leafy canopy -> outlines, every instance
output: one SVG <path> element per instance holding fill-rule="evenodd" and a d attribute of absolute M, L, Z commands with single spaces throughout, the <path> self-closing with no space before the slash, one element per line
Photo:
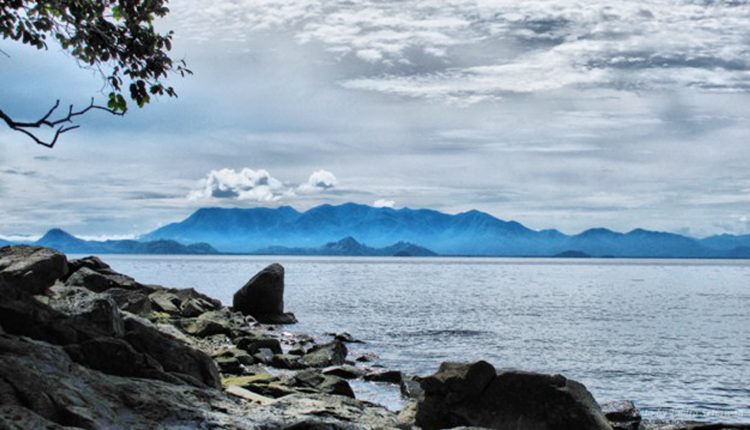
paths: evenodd
<path fill-rule="evenodd" d="M 116 113 L 124 113 L 128 107 L 128 98 L 141 107 L 148 103 L 154 95 L 166 95 L 172 97 L 177 95 L 172 87 L 164 84 L 164 80 L 173 72 L 183 76 L 193 73 L 186 67 L 184 60 L 174 61 L 168 54 L 172 47 L 172 31 L 162 34 L 156 31 L 153 24 L 155 19 L 166 15 L 169 11 L 164 0 L 1 0 L 0 5 L 0 33 L 4 39 L 11 39 L 41 49 L 47 49 L 50 40 L 55 40 L 84 66 L 94 68 L 100 72 L 110 90 L 106 109 Z"/>

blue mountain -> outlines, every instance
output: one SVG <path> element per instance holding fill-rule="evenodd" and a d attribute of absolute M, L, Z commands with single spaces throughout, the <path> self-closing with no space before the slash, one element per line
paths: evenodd
<path fill-rule="evenodd" d="M 223 252 L 257 252 L 261 250 L 289 248 L 306 249 L 320 248 L 346 237 L 374 248 L 384 248 L 399 242 L 417 244 L 442 255 L 549 256 L 570 252 L 594 256 L 633 257 L 696 257 L 711 258 L 726 257 L 741 258 L 750 246 L 741 235 L 727 238 L 699 240 L 676 234 L 638 229 L 625 233 L 600 228 L 588 230 L 576 235 L 567 235 L 555 230 L 532 230 L 515 221 L 505 221 L 483 212 L 474 210 L 457 214 L 448 214 L 428 209 L 408 209 L 377 208 L 365 205 L 348 203 L 340 205 L 323 205 L 301 212 L 291 207 L 234 209 L 220 208 L 199 209 L 183 221 L 171 224 L 144 235 L 143 240 L 172 240 L 184 243 L 204 242 Z"/>
<path fill-rule="evenodd" d="M 185 245 L 173 240 L 164 239 L 149 241 L 122 240 L 91 241 L 78 238 L 60 229 L 50 229 L 42 238 L 30 244 L 52 248 L 66 253 L 107 254 L 215 254 L 219 252 L 209 245 L 204 243 Z"/>
<path fill-rule="evenodd" d="M 379 248 L 373 248 L 359 242 L 355 239 L 351 237 L 347 237 L 336 242 L 331 242 L 317 248 L 293 248 L 278 246 L 264 248 L 255 252 L 262 255 L 313 255 L 336 256 L 410 256 L 415 257 L 419 256 L 423 257 L 436 256 L 437 254 L 427 249 L 411 243 L 402 241 L 387 247 Z"/>

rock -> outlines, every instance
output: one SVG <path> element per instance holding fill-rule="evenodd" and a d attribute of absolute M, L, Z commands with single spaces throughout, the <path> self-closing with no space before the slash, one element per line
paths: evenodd
<path fill-rule="evenodd" d="M 217 390 L 173 384 L 158 380 L 133 378 L 110 375 L 73 363 L 61 347 L 25 338 L 0 335 L 0 429 L 67 429 L 76 428 L 99 429 L 131 428 L 136 429 L 163 428 L 257 428 L 266 422 L 255 419 L 245 403 L 226 396 Z"/>
<path fill-rule="evenodd" d="M 94 271 L 99 271 L 112 269 L 109 265 L 105 263 L 99 258 L 95 256 L 89 256 L 80 259 L 72 260 L 68 263 L 69 272 L 70 274 L 74 273 L 81 268 L 86 267 Z"/>
<path fill-rule="evenodd" d="M 214 362 L 206 353 L 192 348 L 177 339 L 162 332 L 152 326 L 149 322 L 129 314 L 125 319 L 125 340 L 132 345 L 135 350 L 147 354 L 156 360 L 163 367 L 165 371 L 191 385 L 211 387 L 215 388 L 220 386 L 220 380 L 217 367 Z"/>
<path fill-rule="evenodd" d="M 242 349 L 253 355 L 263 348 L 266 348 L 270 350 L 272 354 L 282 354 L 282 349 L 279 340 L 273 337 L 253 333 L 234 339 L 234 342 L 238 348 Z"/>
<path fill-rule="evenodd" d="M 121 337 L 124 333 L 124 323 L 117 304 L 113 299 L 106 295 L 94 293 L 84 288 L 78 287 L 57 288 L 52 287 L 53 295 L 48 301 L 49 306 L 69 316 L 72 325 L 80 325 L 86 322 L 100 329 L 102 333 L 108 336 Z"/>
<path fill-rule="evenodd" d="M 200 338 L 211 336 L 218 334 L 229 334 L 231 331 L 228 326 L 221 321 L 218 321 L 209 317 L 205 319 L 201 317 L 197 318 L 180 320 L 180 328 L 186 333 L 193 336 L 202 337 Z"/>
<path fill-rule="evenodd" d="M 287 354 L 275 354 L 271 359 L 269 364 L 273 367 L 284 369 L 289 369 L 293 370 L 298 369 L 303 369 L 307 367 L 306 365 L 302 363 L 299 356 Z"/>
<path fill-rule="evenodd" d="M 172 315 L 176 315 L 180 314 L 180 308 L 181 302 L 177 295 L 165 289 L 161 290 L 158 290 L 150 294 L 148 297 L 155 309 Z"/>
<path fill-rule="evenodd" d="M 355 361 L 358 362 L 362 363 L 371 362 L 377 359 L 377 355 L 374 353 L 367 351 L 363 352 L 359 351 L 361 352 L 357 352 L 353 353 Z"/>
<path fill-rule="evenodd" d="M 241 374 L 243 370 L 243 365 L 251 365 L 255 362 L 251 355 L 244 351 L 236 348 L 230 348 L 228 349 L 222 350 L 212 355 L 212 357 L 216 363 L 221 373 L 226 374 Z"/>
<path fill-rule="evenodd" d="M 145 316 L 153 312 L 154 310 L 148 295 L 144 291 L 130 290 L 119 288 L 110 288 L 105 291 L 106 294 L 115 301 L 120 310 L 129 312 L 141 316 Z"/>
<path fill-rule="evenodd" d="M 409 377 L 404 377 L 399 385 L 401 395 L 406 398 L 415 399 L 419 398 L 423 393 L 420 383 L 421 382 L 421 378 L 413 376 Z"/>
<path fill-rule="evenodd" d="M 301 358 L 301 362 L 307 366 L 321 368 L 337 365 L 342 365 L 345 361 L 347 353 L 347 349 L 342 342 L 335 340 L 334 341 L 324 344 L 314 346 L 312 349 Z"/>
<path fill-rule="evenodd" d="M 323 393 L 341 395 L 354 398 L 354 394 L 348 383 L 343 379 L 333 375 L 328 375 L 322 374 L 318 369 L 309 369 L 296 373 L 292 379 L 292 385 L 296 387 L 303 387 L 310 388 Z"/>
<path fill-rule="evenodd" d="M 112 288 L 119 288 L 129 290 L 149 290 L 153 289 L 137 282 L 131 277 L 118 273 L 109 269 L 94 270 L 87 266 L 83 266 L 69 276 L 64 285 L 84 287 L 92 291 L 100 293 Z"/>
<path fill-rule="evenodd" d="M 264 364 L 271 364 L 274 357 L 273 353 L 270 349 L 266 348 L 260 348 L 254 355 L 253 353 L 253 358 L 257 361 Z"/>
<path fill-rule="evenodd" d="M 365 381 L 382 382 L 397 384 L 401 384 L 403 377 L 402 373 L 400 371 L 390 370 L 383 371 L 378 371 L 367 373 L 364 377 Z"/>
<path fill-rule="evenodd" d="M 68 272 L 67 258 L 62 254 L 52 249 L 32 246 L 19 245 L 21 246 L 7 246 L 0 248 L 0 279 L 31 294 L 41 294 L 57 280 L 64 277 Z"/>
<path fill-rule="evenodd" d="M 292 314 L 285 314 L 283 297 L 284 293 L 284 268 L 277 262 L 266 267 L 254 276 L 239 290 L 235 294 L 233 298 L 233 309 L 245 315 L 251 315 L 261 323 L 278 324 L 289 324 L 297 321 Z"/>
<path fill-rule="evenodd" d="M 417 404 L 416 425 L 426 430 L 463 426 L 476 426 L 496 429 L 533 430 L 539 429 L 584 430 L 610 430 L 611 428 L 597 403 L 582 384 L 559 375 L 548 375 L 512 370 L 497 371 L 488 363 L 482 361 L 474 363 L 443 363 L 437 373 L 424 379 L 421 384 L 425 397 Z"/>
<path fill-rule="evenodd" d="M 625 400 L 626 401 L 614 401 L 605 403 L 601 405 L 602 411 L 614 430 L 638 430 L 640 427 L 642 418 L 641 417 L 640 412 L 635 406 L 633 402 Z"/>
<path fill-rule="evenodd" d="M 335 339 L 345 343 L 364 343 L 364 342 L 353 337 L 350 333 L 346 332 L 343 332 L 337 333 L 330 332 L 325 334 L 331 336 Z"/>
<path fill-rule="evenodd" d="M 323 369 L 322 373 L 326 375 L 333 375 L 341 378 L 348 379 L 355 379 L 364 376 L 365 371 L 356 367 L 346 364 L 341 365 L 330 366 Z"/>

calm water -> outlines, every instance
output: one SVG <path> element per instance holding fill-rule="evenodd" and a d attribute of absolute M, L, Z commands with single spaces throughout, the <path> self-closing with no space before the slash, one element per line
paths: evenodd
<path fill-rule="evenodd" d="M 347 331 L 368 343 L 361 348 L 376 352 L 384 365 L 419 374 L 432 373 L 441 361 L 486 359 L 499 367 L 514 367 L 544 372 L 560 373 L 583 382 L 598 400 L 633 399 L 649 419 L 673 418 L 750 422 L 750 262 L 739 261 L 466 259 L 450 258 L 431 259 L 295 257 L 259 257 L 105 256 L 115 269 L 136 277 L 139 281 L 174 287 L 193 287 L 230 305 L 233 292 L 268 263 L 279 260 L 286 268 L 286 307 L 302 321 L 292 330 L 318 334 L 330 331 Z"/>

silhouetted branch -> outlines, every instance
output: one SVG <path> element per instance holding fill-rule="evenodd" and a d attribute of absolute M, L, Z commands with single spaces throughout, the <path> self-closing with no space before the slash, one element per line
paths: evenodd
<path fill-rule="evenodd" d="M 115 110 L 94 104 L 94 99 L 92 98 L 90 104 L 84 109 L 77 111 L 73 111 L 73 104 L 70 105 L 66 116 L 60 118 L 55 120 L 50 120 L 50 118 L 60 105 L 59 99 L 44 116 L 38 120 L 33 122 L 23 122 L 14 120 L 0 109 L 0 118 L 12 129 L 20 132 L 28 136 L 38 144 L 50 148 L 54 147 L 60 135 L 80 127 L 79 125 L 72 124 L 72 118 L 86 114 L 91 110 L 102 110 L 110 113 L 114 115 L 123 116 L 124 112 Z M 40 129 L 46 127 L 55 129 L 55 133 L 51 141 L 46 142 L 37 137 L 30 129 Z M 72 125 L 65 126 L 64 123 L 71 123 Z"/>

